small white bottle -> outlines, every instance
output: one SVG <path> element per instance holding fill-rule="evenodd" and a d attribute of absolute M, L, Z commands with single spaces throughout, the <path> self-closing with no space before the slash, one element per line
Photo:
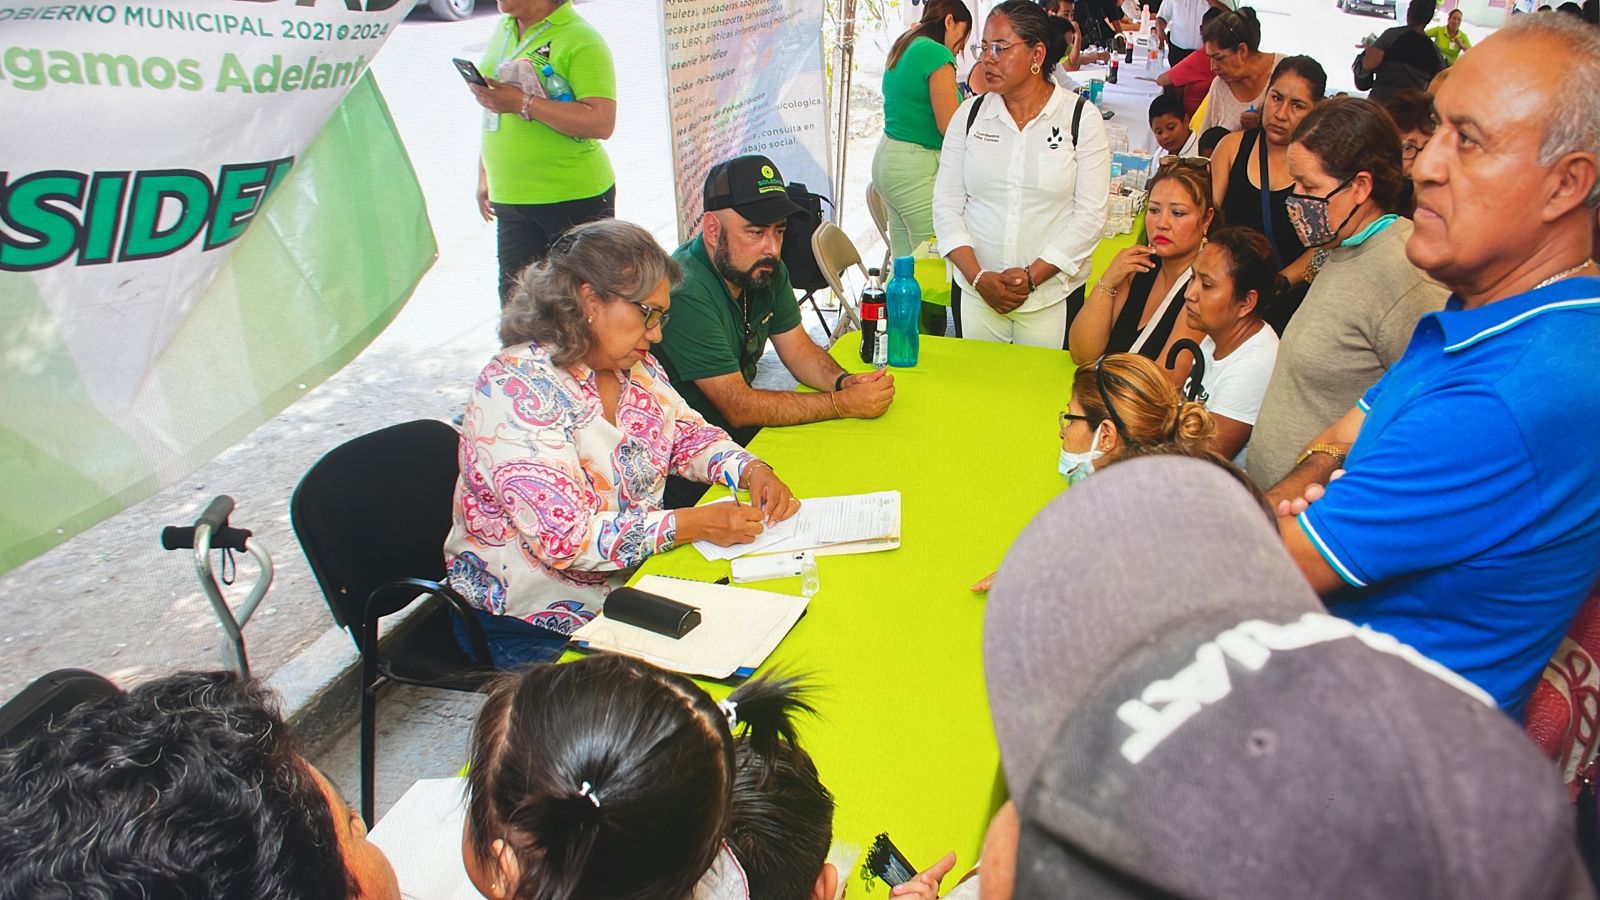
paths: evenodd
<path fill-rule="evenodd" d="M 820 577 L 814 553 L 806 550 L 802 555 L 802 595 L 808 598 L 816 595 L 820 589 Z"/>

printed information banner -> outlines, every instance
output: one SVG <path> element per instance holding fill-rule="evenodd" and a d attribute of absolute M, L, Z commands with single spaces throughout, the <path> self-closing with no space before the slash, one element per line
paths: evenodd
<path fill-rule="evenodd" d="M 800 182 L 824 196 L 831 192 L 829 138 L 822 33 L 823 2 L 808 0 L 661 0 L 666 42 L 669 100 L 679 213 L 679 238 L 685 240 L 697 231 L 702 211 L 702 189 L 706 172 L 717 161 L 752 152 L 771 157 L 787 182 Z"/>
<path fill-rule="evenodd" d="M 177 479 L 230 445 L 354 357 L 396 314 L 437 254 L 420 189 L 367 65 L 412 5 L 408 0 L 174 0 L 163 3 L 49 5 L 21 0 L 0 1 L 0 402 L 0 573 Z"/>

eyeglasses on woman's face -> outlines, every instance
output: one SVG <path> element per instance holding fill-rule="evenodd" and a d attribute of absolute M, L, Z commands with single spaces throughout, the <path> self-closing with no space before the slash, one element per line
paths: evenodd
<path fill-rule="evenodd" d="M 647 331 L 659 325 L 664 327 L 670 319 L 670 311 L 641 302 L 636 302 L 632 304 L 639 308 L 643 316 L 645 330 Z"/>
<path fill-rule="evenodd" d="M 1081 421 L 1092 425 L 1093 421 L 1090 416 L 1085 415 L 1075 414 L 1068 411 L 1061 411 L 1058 415 L 1059 431 L 1063 437 L 1073 421 Z"/>
<path fill-rule="evenodd" d="M 969 50 L 975 57 L 981 59 L 988 58 L 998 60 L 1001 54 L 1013 47 L 1025 44 L 1021 41 L 990 41 L 986 42 L 977 42 L 970 45 Z"/>

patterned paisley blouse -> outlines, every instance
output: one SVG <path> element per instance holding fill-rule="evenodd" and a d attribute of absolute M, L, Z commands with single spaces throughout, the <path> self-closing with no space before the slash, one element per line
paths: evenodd
<path fill-rule="evenodd" d="M 463 419 L 453 526 L 444 546 L 448 582 L 476 607 L 497 615 L 508 614 L 568 634 L 597 614 L 605 595 L 646 558 L 675 546 L 677 513 L 661 509 L 665 479 L 669 473 L 699 482 L 719 482 L 725 470 L 737 479 L 755 458 L 688 406 L 670 384 L 652 355 L 617 377 L 623 381 L 615 425 L 605 419 L 594 371 L 581 363 L 563 369 L 553 364 L 547 351 L 528 345 L 503 348 L 480 374 Z"/>

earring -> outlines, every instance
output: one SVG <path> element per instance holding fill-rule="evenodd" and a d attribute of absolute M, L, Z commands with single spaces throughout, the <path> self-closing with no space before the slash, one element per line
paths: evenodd
<path fill-rule="evenodd" d="M 1041 67 L 1039 63 L 1034 63 L 1031 67 L 1031 73 L 1036 75 L 1041 72 Z"/>
<path fill-rule="evenodd" d="M 592 324 L 593 319 L 592 315 L 587 317 L 586 322 Z"/>
<path fill-rule="evenodd" d="M 1198 248 L 1199 251 L 1203 251 L 1206 247 L 1208 243 L 1208 236 L 1203 235 Z"/>

